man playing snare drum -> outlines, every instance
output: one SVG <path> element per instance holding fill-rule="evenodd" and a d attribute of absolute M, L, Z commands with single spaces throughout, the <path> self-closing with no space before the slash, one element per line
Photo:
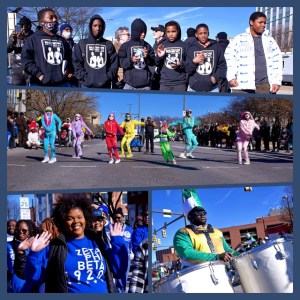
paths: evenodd
<path fill-rule="evenodd" d="M 186 216 L 190 222 L 190 224 L 176 232 L 173 242 L 176 251 L 178 255 L 182 260 L 184 265 L 188 266 L 192 264 L 220 260 L 226 262 L 230 262 L 231 258 L 240 254 L 240 253 L 231 249 L 225 240 L 221 231 L 213 227 L 209 224 L 207 224 L 206 212 L 201 203 L 194 189 L 186 189 L 182 191 L 184 199 L 183 209 Z"/>

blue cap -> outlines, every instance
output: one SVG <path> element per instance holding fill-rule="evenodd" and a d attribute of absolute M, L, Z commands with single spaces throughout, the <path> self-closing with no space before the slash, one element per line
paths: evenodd
<path fill-rule="evenodd" d="M 107 206 L 105 205 L 100 205 L 98 209 L 99 210 L 102 212 L 103 212 L 108 216 L 109 215 L 109 211 Z"/>

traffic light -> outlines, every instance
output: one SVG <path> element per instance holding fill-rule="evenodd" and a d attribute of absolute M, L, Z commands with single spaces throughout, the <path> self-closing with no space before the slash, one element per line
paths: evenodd
<path fill-rule="evenodd" d="M 157 244 L 160 245 L 161 243 L 161 241 L 158 237 L 157 239 Z"/>
<path fill-rule="evenodd" d="M 167 237 L 166 230 L 164 227 L 162 230 L 162 237 L 165 238 Z"/>
<path fill-rule="evenodd" d="M 153 242 L 157 242 L 157 237 L 154 233 L 153 236 Z"/>
<path fill-rule="evenodd" d="M 152 244 L 152 249 L 155 250 L 157 249 L 156 245 L 153 243 Z"/>

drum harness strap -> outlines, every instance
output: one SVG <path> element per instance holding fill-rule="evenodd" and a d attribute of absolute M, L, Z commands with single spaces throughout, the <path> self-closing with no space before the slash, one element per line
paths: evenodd
<path fill-rule="evenodd" d="M 191 224 L 191 225 L 186 226 L 188 227 L 194 231 L 194 233 L 199 234 L 204 234 L 206 238 L 208 246 L 209 246 L 211 253 L 217 254 L 217 253 L 214 246 L 210 236 L 209 233 L 213 233 L 214 232 L 213 228 L 209 223 L 207 226 L 206 230 L 203 230 L 198 228 L 194 225 Z M 211 264 L 210 263 L 209 268 L 211 273 L 210 275 L 214 284 L 217 285 L 219 282 L 218 277 L 217 279 L 214 273 L 214 270 Z"/>

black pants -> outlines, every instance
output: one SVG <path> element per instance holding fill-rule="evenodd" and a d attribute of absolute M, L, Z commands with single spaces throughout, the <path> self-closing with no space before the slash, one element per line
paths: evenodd
<path fill-rule="evenodd" d="M 149 151 L 149 142 L 150 140 L 150 144 L 151 152 L 154 152 L 154 133 L 145 133 L 146 145 L 146 151 Z"/>

